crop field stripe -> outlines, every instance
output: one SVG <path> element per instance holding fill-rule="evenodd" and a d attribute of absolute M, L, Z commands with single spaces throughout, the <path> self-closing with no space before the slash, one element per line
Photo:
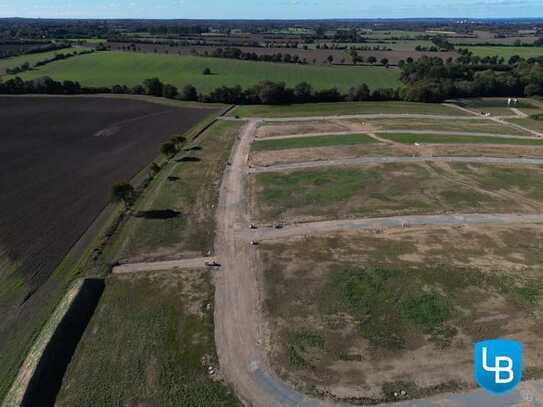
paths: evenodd
<path fill-rule="evenodd" d="M 412 144 L 416 143 L 427 144 L 497 144 L 520 145 L 543 145 L 543 139 L 531 138 L 498 137 L 494 136 L 463 135 L 431 134 L 387 133 L 380 133 L 381 137 L 396 142 L 404 144 Z"/>
<path fill-rule="evenodd" d="M 374 144 L 378 143 L 378 141 L 365 134 L 351 134 L 347 135 L 327 135 L 306 137 L 288 138 L 283 138 L 275 140 L 268 139 L 266 140 L 257 140 L 253 145 L 254 151 L 265 151 L 291 149 L 315 147 L 323 147 L 341 145 Z"/>
<path fill-rule="evenodd" d="M 492 57 L 493 56 L 505 57 L 506 61 L 512 56 L 517 55 L 526 58 L 542 56 L 543 54 L 543 49 L 540 47 L 511 47 L 489 46 L 469 46 L 465 47 L 470 51 L 474 53 L 473 54 L 483 58 L 488 56 Z"/>

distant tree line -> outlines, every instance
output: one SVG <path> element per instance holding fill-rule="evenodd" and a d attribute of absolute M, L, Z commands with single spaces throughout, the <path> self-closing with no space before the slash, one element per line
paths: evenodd
<path fill-rule="evenodd" d="M 7 49 L 3 49 L 0 47 L 0 58 L 6 58 L 20 55 L 24 55 L 43 52 L 53 51 L 62 49 L 67 48 L 70 46 L 68 43 L 55 43 L 47 42 L 47 43 L 31 41 L 1 41 L 0 46 L 4 45 L 15 45 L 16 48 Z M 21 46 L 18 49 L 16 46 Z"/>
<path fill-rule="evenodd" d="M 512 58 L 513 62 L 507 65 L 466 64 L 460 57 L 458 62 L 447 63 L 440 58 L 423 57 L 415 61 L 401 63 L 401 79 L 406 85 L 404 100 L 427 102 L 439 102 L 449 98 L 464 97 L 505 96 L 514 97 L 543 95 L 543 57 L 533 58 L 526 60 L 519 57 Z"/>
<path fill-rule="evenodd" d="M 525 59 L 518 57 L 510 59 L 510 64 L 475 64 L 471 56 L 467 59 L 462 54 L 457 61 L 425 56 L 415 61 L 410 58 L 399 63 L 401 70 L 401 79 L 406 85 L 398 89 L 390 88 L 370 90 L 366 84 L 353 85 L 346 93 L 334 87 L 327 89 L 314 89 L 308 82 L 303 82 L 293 87 L 289 87 L 283 82 L 263 81 L 253 86 L 243 88 L 239 86 L 220 86 L 206 94 L 199 92 L 197 88 L 189 84 L 179 89 L 171 84 L 164 83 L 158 78 L 148 78 L 141 84 L 130 88 L 124 85 L 115 85 L 111 87 L 93 88 L 83 87 L 77 82 L 67 81 L 61 82 L 45 77 L 29 81 L 24 81 L 18 77 L 0 83 L 0 93 L 5 94 L 43 93 L 50 94 L 109 93 L 147 95 L 174 99 L 212 103 L 243 104 L 278 104 L 378 100 L 401 100 L 423 102 L 440 102 L 449 98 L 493 96 L 514 97 L 543 95 L 543 57 Z M 382 61 L 385 66 L 387 61 Z"/>
<path fill-rule="evenodd" d="M 52 57 L 42 60 L 38 61 L 32 66 L 27 62 L 15 67 L 6 69 L 6 73 L 10 75 L 15 75 L 29 70 L 35 67 L 43 66 L 52 62 L 63 60 L 76 56 L 81 55 L 89 54 L 94 52 L 94 50 L 88 50 L 86 51 L 82 51 L 78 53 L 62 53 L 56 54 Z"/>

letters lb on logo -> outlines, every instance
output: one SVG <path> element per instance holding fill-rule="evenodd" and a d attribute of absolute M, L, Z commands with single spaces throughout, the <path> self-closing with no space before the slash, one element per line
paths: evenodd
<path fill-rule="evenodd" d="M 522 345 L 519 341 L 503 339 L 496 339 L 478 342 L 474 345 L 475 359 L 474 373 L 476 382 L 484 389 L 489 392 L 498 395 L 503 394 L 512 390 L 520 383 L 522 376 L 522 355 L 523 349 Z"/>

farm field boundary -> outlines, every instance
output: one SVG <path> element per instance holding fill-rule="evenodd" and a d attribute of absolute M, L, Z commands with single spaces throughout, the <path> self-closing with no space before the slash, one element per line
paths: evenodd
<path fill-rule="evenodd" d="M 100 279 L 80 279 L 73 284 L 59 304 L 39 335 L 21 367 L 18 375 L 2 405 L 4 407 L 30 406 L 39 404 L 43 406 L 53 405 L 56 394 L 60 386 L 64 372 L 79 341 L 97 305 L 104 288 L 104 281 Z"/>

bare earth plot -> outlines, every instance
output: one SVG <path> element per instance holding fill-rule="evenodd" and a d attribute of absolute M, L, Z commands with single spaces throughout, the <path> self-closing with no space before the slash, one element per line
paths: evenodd
<path fill-rule="evenodd" d="M 272 367 L 280 376 L 299 389 L 312 395 L 365 404 L 396 399 L 394 392 L 406 391 L 410 399 L 447 391 L 456 391 L 475 387 L 472 377 L 472 343 L 483 338 L 504 337 L 522 340 L 525 345 L 525 378 L 541 377 L 543 370 L 540 362 L 543 343 L 540 299 L 543 292 L 538 254 L 541 249 L 542 227 L 536 225 L 514 226 L 498 226 L 431 227 L 391 230 L 377 235 L 372 232 L 343 232 L 320 237 L 299 238 L 294 240 L 262 243 L 259 250 L 263 263 L 265 282 L 265 309 L 269 320 L 268 335 Z"/>
<path fill-rule="evenodd" d="M 175 134 L 184 133 L 205 117 L 217 113 L 216 109 L 180 108 L 132 100 L 92 97 L 1 97 L 0 102 L 0 117 L 2 124 L 0 158 L 0 288 L 0 392 L 0 400 L 8 388 L 35 336 L 66 289 L 65 275 L 49 278 L 66 253 L 87 229 L 109 201 L 111 185 L 132 178 L 158 154 L 160 143 Z"/>
<path fill-rule="evenodd" d="M 524 168 L 509 166 L 438 162 L 418 163 L 394 163 L 356 167 L 334 167 L 319 169 L 309 169 L 280 173 L 274 172 L 257 174 L 251 179 L 252 201 L 255 219 L 262 222 L 285 221 L 289 222 L 371 216 L 391 216 L 403 214 L 422 214 L 451 212 L 514 212 L 518 211 L 535 212 L 543 209 L 543 196 L 540 192 L 542 168 L 536 166 Z"/>

